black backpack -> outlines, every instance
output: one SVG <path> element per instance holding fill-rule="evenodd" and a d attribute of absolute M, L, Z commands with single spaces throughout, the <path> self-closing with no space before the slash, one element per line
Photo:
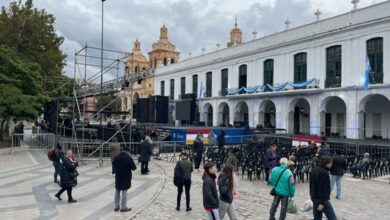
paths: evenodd
<path fill-rule="evenodd" d="M 184 179 L 184 172 L 179 163 L 178 163 L 175 168 L 174 171 L 174 176 L 173 181 L 174 185 L 178 187 L 179 186 L 183 185 Z"/>

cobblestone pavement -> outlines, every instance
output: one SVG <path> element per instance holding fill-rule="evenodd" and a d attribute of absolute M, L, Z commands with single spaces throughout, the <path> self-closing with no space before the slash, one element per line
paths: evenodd
<path fill-rule="evenodd" d="M 343 182 L 342 200 L 335 200 L 333 194 L 331 201 L 339 219 L 351 219 L 358 220 L 389 219 L 388 214 L 388 210 L 390 210 L 390 192 L 389 177 L 383 178 L 379 180 L 366 180 L 364 181 L 346 176 Z M 164 170 L 166 177 L 164 186 L 156 200 L 151 203 L 148 207 L 136 215 L 135 219 L 139 220 L 158 219 L 174 219 L 181 220 L 185 219 L 189 220 L 208 219 L 202 205 L 202 194 L 201 190 L 202 186 L 201 177 L 202 173 L 193 173 L 191 191 L 191 202 L 192 212 L 185 212 L 183 209 L 179 212 L 175 211 L 177 190 L 172 181 L 174 164 L 162 161 L 158 162 L 154 161 Z M 268 194 L 271 188 L 262 181 L 249 181 L 245 178 L 239 176 L 238 189 L 242 197 L 234 200 L 234 205 L 239 219 L 254 220 L 268 219 L 269 210 L 272 202 L 272 197 Z M 303 202 L 309 198 L 309 188 L 307 183 L 298 184 L 295 199 L 300 210 L 295 214 L 288 214 L 286 219 L 312 219 L 311 213 L 303 212 L 301 206 Z M 182 204 L 185 204 L 185 197 L 183 194 L 182 199 Z"/>
<path fill-rule="evenodd" d="M 111 164 L 109 163 L 102 167 L 97 167 L 98 163 L 94 162 L 79 167 L 79 171 L 80 175 L 78 179 L 79 185 L 73 189 L 73 195 L 78 201 L 78 203 L 68 204 L 67 201 L 66 191 L 62 196 L 64 201 L 58 201 L 53 195 L 59 190 L 59 186 L 53 183 L 53 168 L 46 156 L 46 152 L 38 151 L 28 151 L 18 152 L 11 154 L 5 151 L 0 153 L 0 219 L 8 220 L 9 219 L 60 219 L 129 219 L 151 202 L 161 188 L 164 180 L 163 172 L 156 166 L 152 164 L 151 167 L 152 173 L 146 177 L 139 174 L 139 169 L 133 173 L 132 187 L 128 192 L 128 201 L 127 205 L 133 209 L 131 212 L 123 213 L 113 211 L 114 207 L 113 201 L 114 197 L 114 176 L 110 176 L 111 170 Z"/>

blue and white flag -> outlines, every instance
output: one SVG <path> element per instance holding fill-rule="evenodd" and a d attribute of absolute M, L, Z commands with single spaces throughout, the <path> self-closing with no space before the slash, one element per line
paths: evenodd
<path fill-rule="evenodd" d="M 368 90 L 369 86 L 369 79 L 371 72 L 371 67 L 370 62 L 368 56 L 366 56 L 365 66 L 365 70 L 364 83 L 363 85 L 365 90 Z"/>
<path fill-rule="evenodd" d="M 203 94 L 204 90 L 203 81 L 201 81 L 200 88 L 200 90 L 198 99 L 203 98 Z"/>

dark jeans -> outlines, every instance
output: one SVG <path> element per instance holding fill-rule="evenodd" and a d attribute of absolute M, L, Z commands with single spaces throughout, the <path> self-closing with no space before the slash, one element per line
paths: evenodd
<path fill-rule="evenodd" d="M 177 207 L 180 207 L 181 200 L 181 196 L 183 191 L 183 185 L 185 189 L 186 199 L 186 207 L 189 208 L 190 206 L 190 191 L 191 183 L 191 179 L 184 179 L 184 184 L 177 187 L 178 188 L 177 201 Z"/>
<path fill-rule="evenodd" d="M 281 196 L 277 195 L 273 197 L 275 198 L 274 199 L 271 207 L 270 214 L 270 220 L 275 220 L 275 214 L 279 205 L 280 201 L 281 203 L 280 220 L 284 220 L 286 218 L 286 214 L 288 203 L 289 197 L 287 196 Z"/>
<path fill-rule="evenodd" d="M 66 190 L 67 191 L 68 199 L 68 200 L 72 200 L 73 199 L 72 194 L 72 187 L 64 188 L 64 187 L 60 189 L 60 191 L 55 195 L 58 195 L 60 197 L 62 193 Z"/>
<path fill-rule="evenodd" d="M 202 160 L 203 153 L 202 152 L 198 152 L 196 153 L 195 162 L 195 169 L 199 169 L 200 165 L 200 164 Z"/>
<path fill-rule="evenodd" d="M 331 204 L 329 201 L 324 202 L 324 209 L 321 211 L 317 211 L 317 207 L 319 206 L 320 202 L 317 200 L 313 200 L 313 212 L 314 220 L 322 220 L 323 212 L 328 219 L 329 220 L 335 220 L 337 219 L 335 213 Z"/>
<path fill-rule="evenodd" d="M 145 173 L 149 172 L 148 165 L 149 162 L 141 162 L 141 174 L 147 174 Z"/>
<path fill-rule="evenodd" d="M 58 176 L 60 172 L 60 163 L 58 162 L 53 162 L 54 170 L 55 168 L 54 177 L 54 182 L 57 183 Z"/>

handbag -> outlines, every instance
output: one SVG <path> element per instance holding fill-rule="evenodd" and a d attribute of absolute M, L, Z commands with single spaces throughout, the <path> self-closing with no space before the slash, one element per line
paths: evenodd
<path fill-rule="evenodd" d="M 288 202 L 287 211 L 288 213 L 293 214 L 297 213 L 297 207 L 295 202 L 291 197 Z"/>
<path fill-rule="evenodd" d="M 275 196 L 276 194 L 276 190 L 275 189 L 277 186 L 280 179 L 283 174 L 288 168 L 285 168 L 282 172 L 278 178 L 276 183 L 272 190 L 271 189 L 270 194 L 271 196 Z"/>
<path fill-rule="evenodd" d="M 69 173 L 69 177 L 72 179 L 75 179 L 78 175 L 79 177 L 79 174 L 77 170 L 75 170 Z"/>

